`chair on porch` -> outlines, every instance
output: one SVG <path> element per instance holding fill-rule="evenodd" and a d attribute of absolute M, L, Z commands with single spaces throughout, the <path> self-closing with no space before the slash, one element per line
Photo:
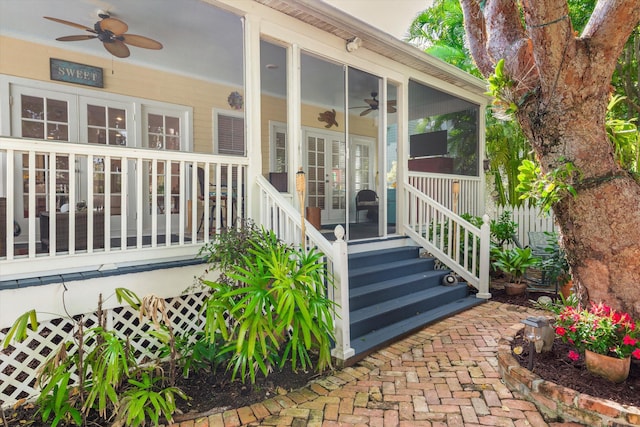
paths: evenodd
<path fill-rule="evenodd" d="M 379 204 L 379 200 L 377 195 L 375 191 L 368 189 L 363 189 L 357 193 L 355 202 L 356 208 L 356 222 L 359 223 L 359 211 L 363 210 L 367 210 L 367 218 L 377 218 L 378 214 Z"/>
<path fill-rule="evenodd" d="M 200 202 L 204 203 L 205 195 L 208 197 L 208 191 L 205 190 L 205 170 L 201 167 L 197 167 L 197 174 L 199 190 L 198 199 Z M 213 223 L 215 211 L 215 203 L 210 202 L 210 220 L 209 218 L 210 225 L 210 229 Z M 198 228 L 196 233 L 200 233 L 202 228 L 205 216 L 204 209 L 203 209 Z"/>

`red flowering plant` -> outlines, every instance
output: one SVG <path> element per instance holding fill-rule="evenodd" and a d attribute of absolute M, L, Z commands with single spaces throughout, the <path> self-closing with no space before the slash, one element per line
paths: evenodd
<path fill-rule="evenodd" d="M 555 332 L 562 340 L 575 346 L 578 351 L 590 350 L 595 353 L 606 355 L 622 359 L 631 356 L 640 360 L 640 322 L 634 322 L 628 313 L 617 311 L 602 303 L 596 304 L 592 302 L 589 308 L 566 306 L 557 316 L 555 323 Z M 575 360 L 579 359 L 579 354 L 574 351 L 569 351 L 569 359 Z"/>

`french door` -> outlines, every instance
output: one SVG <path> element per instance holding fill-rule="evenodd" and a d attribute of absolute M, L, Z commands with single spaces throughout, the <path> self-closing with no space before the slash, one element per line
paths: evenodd
<path fill-rule="evenodd" d="M 319 207 L 321 211 L 321 219 L 323 224 L 345 224 L 347 204 L 346 197 L 346 147 L 343 135 L 338 133 L 318 132 L 309 129 L 306 133 L 307 167 L 307 207 Z"/>
<path fill-rule="evenodd" d="M 77 114 L 77 105 L 75 96 L 53 91 L 47 91 L 13 84 L 10 90 L 13 101 L 11 119 L 12 136 L 24 138 L 66 142 L 78 140 L 77 126 L 73 122 Z M 55 175 L 51 173 L 51 160 L 47 154 L 35 154 L 35 216 L 39 217 L 43 212 L 64 210 L 69 201 L 69 191 L 71 180 L 75 179 L 76 165 L 70 165 L 68 156 L 57 156 L 55 160 Z M 16 158 L 14 166 L 15 198 L 15 220 L 23 231 L 18 240 L 27 238 L 29 234 L 37 231 L 28 229 L 28 218 L 31 213 L 29 202 L 31 190 L 28 185 L 30 172 L 28 154 Z M 55 204 L 51 205 L 49 194 L 52 180 L 55 187 Z"/>

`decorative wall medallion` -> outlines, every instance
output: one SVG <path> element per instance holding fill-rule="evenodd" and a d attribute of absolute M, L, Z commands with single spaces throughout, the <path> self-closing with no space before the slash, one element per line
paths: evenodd
<path fill-rule="evenodd" d="M 336 120 L 336 112 L 334 108 L 330 111 L 328 110 L 319 114 L 318 119 L 318 121 L 327 123 L 324 128 L 330 128 L 334 126 L 338 127 L 339 125 Z"/>
<path fill-rule="evenodd" d="M 230 93 L 228 97 L 228 103 L 233 109 L 238 110 L 242 109 L 243 107 L 243 97 L 239 92 L 235 91 Z"/>

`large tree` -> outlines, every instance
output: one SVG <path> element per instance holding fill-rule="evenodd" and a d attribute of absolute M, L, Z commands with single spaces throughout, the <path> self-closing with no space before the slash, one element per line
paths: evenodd
<path fill-rule="evenodd" d="M 469 48 L 480 71 L 486 77 L 492 75 L 499 61 L 504 59 L 503 90 L 498 92 L 514 114 L 531 143 L 543 173 L 561 170 L 569 163 L 579 170 L 568 183 L 575 189 L 576 195 L 567 195 L 552 203 L 574 278 L 584 295 L 595 302 L 601 300 L 640 317 L 640 184 L 616 162 L 611 144 L 605 131 L 605 115 L 610 96 L 612 76 L 618 59 L 631 33 L 640 21 L 640 6 L 637 0 L 599 0 L 583 30 L 579 35 L 572 26 L 566 1 L 549 0 L 460 0 L 463 10 Z"/>

